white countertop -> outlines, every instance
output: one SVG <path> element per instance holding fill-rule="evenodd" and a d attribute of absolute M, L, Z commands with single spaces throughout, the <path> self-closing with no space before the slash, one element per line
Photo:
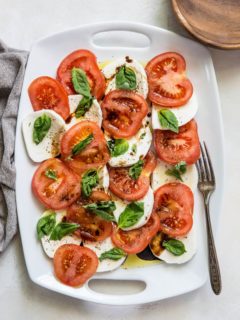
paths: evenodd
<path fill-rule="evenodd" d="M 161 319 L 214 320 L 228 319 L 233 320 L 240 319 L 240 256 L 239 252 L 240 236 L 239 187 L 240 157 L 240 149 L 238 144 L 240 140 L 239 120 L 240 116 L 240 51 L 223 51 L 210 48 L 215 68 L 219 87 L 224 122 L 226 149 L 226 183 L 222 214 L 219 225 L 217 249 L 222 273 L 223 288 L 221 296 L 215 296 L 211 291 L 209 283 L 194 292 L 152 304 L 134 307 L 115 307 L 98 305 L 76 300 L 41 288 L 32 283 L 28 277 L 21 246 L 19 234 L 14 240 L 6 251 L 0 257 L 0 320 L 45 319 L 66 319 L 71 320 L 78 319 Z M 177 22 L 172 12 L 169 0 L 71 0 L 67 1 L 57 0 L 44 1 L 40 0 L 0 0 L 0 37 L 10 46 L 25 49 L 29 49 L 32 43 L 40 37 L 72 27 L 91 22 L 110 20 L 126 20 L 143 22 L 162 27 L 189 36 Z"/>

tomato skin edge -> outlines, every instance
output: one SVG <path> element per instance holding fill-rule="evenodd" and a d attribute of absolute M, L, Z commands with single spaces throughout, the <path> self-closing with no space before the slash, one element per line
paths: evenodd
<path fill-rule="evenodd" d="M 62 283 L 69 286 L 74 287 L 81 287 L 85 283 L 96 273 L 99 262 L 96 253 L 90 249 L 86 247 L 79 246 L 74 244 L 64 244 L 56 250 L 53 260 L 54 272 L 56 278 Z M 79 255 L 79 259 L 84 255 L 88 257 L 91 261 L 85 274 L 80 276 L 76 276 L 75 270 L 67 270 L 68 274 L 64 273 L 63 267 L 62 265 L 64 257 L 64 250 L 72 251 Z M 72 266 L 69 267 L 72 268 Z"/>

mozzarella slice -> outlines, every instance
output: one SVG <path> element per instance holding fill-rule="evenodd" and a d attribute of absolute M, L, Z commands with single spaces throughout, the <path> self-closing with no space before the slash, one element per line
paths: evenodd
<path fill-rule="evenodd" d="M 137 200 L 137 202 L 143 202 L 144 204 L 144 214 L 139 220 L 136 224 L 131 227 L 126 228 L 122 229 L 127 231 L 139 228 L 146 224 L 150 217 L 152 212 L 154 202 L 154 198 L 153 191 L 150 186 L 149 189 L 146 195 L 141 199 Z M 125 209 L 126 207 L 130 202 L 121 199 L 112 194 L 112 199 L 115 203 L 116 207 L 116 209 L 113 213 L 116 220 L 117 222 L 121 214 Z"/>
<path fill-rule="evenodd" d="M 169 264 L 181 264 L 186 262 L 190 260 L 195 254 L 197 250 L 196 239 L 196 234 L 195 227 L 194 224 L 190 232 L 184 237 L 178 237 L 177 239 L 183 242 L 186 252 L 179 256 L 176 256 L 167 250 L 166 249 L 161 252 L 160 255 L 156 255 L 152 250 L 152 252 L 157 258 L 162 260 Z"/>
<path fill-rule="evenodd" d="M 62 136 L 66 129 L 65 127 L 65 123 L 61 116 L 55 112 L 51 110 L 42 110 L 33 112 L 25 118 L 22 123 L 22 130 L 24 138 L 27 151 L 30 158 L 35 162 L 42 162 L 42 161 L 50 158 L 55 157 L 60 154 L 60 141 Z M 44 114 L 51 118 L 51 126 L 48 131 L 46 135 L 43 139 L 39 144 L 35 144 L 33 140 L 34 123 L 36 119 L 43 115 Z"/>
<path fill-rule="evenodd" d="M 68 235 L 64 237 L 60 240 L 50 240 L 50 235 L 46 236 L 46 235 L 41 238 L 41 243 L 44 251 L 49 258 L 53 258 L 56 251 L 59 247 L 65 244 L 73 244 L 80 245 L 81 243 L 81 239 L 78 238 L 80 237 L 76 237 L 73 235 Z M 58 211 L 60 212 L 56 212 L 56 223 L 57 223 L 61 222 L 63 218 L 66 214 L 66 211 Z M 44 216 L 49 213 L 47 211 L 43 213 L 43 217 Z"/>
<path fill-rule="evenodd" d="M 100 106 L 97 100 L 95 99 L 94 98 L 93 103 L 89 110 L 87 111 L 83 117 L 77 118 L 75 117 L 74 113 L 77 108 L 78 105 L 82 98 L 82 95 L 75 94 L 77 95 L 70 95 L 68 96 L 70 109 L 70 122 L 66 124 L 68 129 L 80 121 L 87 120 L 89 120 L 95 122 L 101 127 L 102 121 L 102 111 Z"/>
<path fill-rule="evenodd" d="M 100 257 L 101 254 L 114 248 L 115 246 L 112 242 L 110 237 L 100 242 L 94 242 L 86 241 L 82 244 L 86 247 L 87 247 L 95 252 L 98 257 Z M 103 261 L 99 261 L 97 272 L 102 272 L 111 271 L 116 269 L 122 265 L 126 258 L 126 257 L 119 258 L 121 259 L 115 261 L 110 259 L 104 259 Z"/>
<path fill-rule="evenodd" d="M 98 170 L 99 183 L 98 186 L 94 189 L 104 189 L 105 192 L 107 192 L 109 187 L 109 174 L 106 166 L 102 167 L 102 168 Z"/>
<path fill-rule="evenodd" d="M 151 120 L 147 117 L 145 117 L 144 121 L 143 119 L 143 124 L 141 128 L 136 135 L 128 139 L 127 139 L 129 146 L 128 151 L 125 153 L 116 157 L 111 157 L 109 161 L 110 166 L 115 167 L 123 167 L 130 166 L 136 163 L 140 158 L 144 158 L 149 150 L 151 145 L 152 139 L 152 135 L 149 122 Z M 111 140 L 110 136 L 109 136 L 105 132 L 105 137 L 107 141 Z"/>
<path fill-rule="evenodd" d="M 158 160 L 157 165 L 155 169 L 152 174 L 151 183 L 151 185 L 153 189 L 153 191 L 157 190 L 159 187 L 167 183 L 172 182 L 179 182 L 181 181 L 172 176 L 168 176 L 165 172 L 169 169 L 171 169 L 173 166 L 167 164 L 162 161 Z M 190 187 L 193 192 L 196 190 L 198 181 L 198 174 L 195 165 L 187 165 L 187 169 L 186 173 L 182 174 L 183 183 Z"/>
<path fill-rule="evenodd" d="M 148 87 L 147 76 L 143 66 L 136 60 L 128 57 L 124 57 L 126 58 L 122 58 L 115 60 L 103 68 L 102 71 L 106 79 L 110 79 L 107 86 L 106 93 L 106 94 L 111 91 L 116 89 L 116 74 L 121 66 L 125 66 L 131 68 L 135 73 L 136 77 L 137 87 L 134 91 L 146 98 L 148 94 Z"/>
<path fill-rule="evenodd" d="M 178 121 L 179 126 L 181 126 L 187 123 L 192 119 L 194 118 L 197 112 L 198 108 L 198 104 L 197 99 L 195 94 L 193 92 L 193 94 L 191 98 L 186 104 L 186 105 L 176 108 L 169 108 L 170 111 L 173 112 L 176 117 Z M 159 129 L 164 130 L 166 129 L 162 127 L 158 118 L 158 112 L 162 109 L 166 109 L 166 107 L 161 107 L 154 105 L 152 105 L 152 125 L 153 129 Z"/>

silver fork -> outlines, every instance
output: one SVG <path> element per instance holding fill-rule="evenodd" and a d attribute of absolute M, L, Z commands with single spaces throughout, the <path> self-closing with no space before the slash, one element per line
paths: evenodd
<path fill-rule="evenodd" d="M 209 202 L 211 195 L 215 189 L 215 185 L 216 186 L 214 173 L 211 161 L 207 147 L 204 141 L 202 146 L 200 143 L 201 151 L 201 156 L 196 164 L 198 172 L 199 179 L 198 184 L 198 188 L 203 196 L 205 209 L 207 230 L 208 251 L 209 261 L 209 266 L 210 280 L 212 288 L 215 294 L 220 294 L 222 286 L 221 283 L 221 278 L 218 260 L 216 251 L 214 241 L 211 224 L 209 208 Z"/>

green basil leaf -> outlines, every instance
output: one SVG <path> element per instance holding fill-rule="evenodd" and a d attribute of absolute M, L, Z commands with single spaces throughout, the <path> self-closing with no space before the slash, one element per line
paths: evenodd
<path fill-rule="evenodd" d="M 48 235 L 51 233 L 56 223 L 56 214 L 54 211 L 50 210 L 49 210 L 45 212 L 44 216 L 43 216 L 38 220 L 37 227 L 37 231 L 38 239 L 40 240 L 43 236 Z"/>
<path fill-rule="evenodd" d="M 112 139 L 108 141 L 107 140 L 108 147 L 110 151 L 112 157 L 116 157 L 126 153 L 127 152 L 129 148 L 129 144 L 127 140 L 125 139 Z"/>
<path fill-rule="evenodd" d="M 144 161 L 140 159 L 137 163 L 131 166 L 129 170 L 129 175 L 132 179 L 137 180 L 139 177 L 142 171 L 144 163 Z"/>
<path fill-rule="evenodd" d="M 127 205 L 125 209 L 120 215 L 118 221 L 118 227 L 121 228 L 127 228 L 132 226 L 135 225 L 144 214 L 144 203 L 142 202 L 131 202 L 131 203 Z"/>
<path fill-rule="evenodd" d="M 103 261 L 105 259 L 110 259 L 116 261 L 126 256 L 126 254 L 122 249 L 115 247 L 111 249 L 102 253 L 99 258 L 100 261 Z"/>
<path fill-rule="evenodd" d="M 130 68 L 125 66 L 121 66 L 116 76 L 116 88 L 118 89 L 131 90 L 135 90 L 137 86 L 136 75 L 134 71 Z"/>
<path fill-rule="evenodd" d="M 50 240 L 60 240 L 65 236 L 69 234 L 71 234 L 78 229 L 80 225 L 79 224 L 63 222 L 61 222 L 57 224 L 53 230 L 50 237 Z"/>
<path fill-rule="evenodd" d="M 57 176 L 57 172 L 56 171 L 52 169 L 49 169 L 45 171 L 45 176 L 56 181 L 58 179 Z"/>
<path fill-rule="evenodd" d="M 98 201 L 100 202 L 88 204 L 84 206 L 83 207 L 94 213 L 99 216 L 103 219 L 109 221 L 115 221 L 115 218 L 112 213 L 113 213 L 114 210 L 116 210 L 116 206 L 114 202 L 112 201 Z"/>
<path fill-rule="evenodd" d="M 74 145 L 73 149 L 72 150 L 72 154 L 75 155 L 79 154 L 83 149 L 85 149 L 88 144 L 90 144 L 93 139 L 93 134 L 91 134 L 88 136 L 83 140 L 78 143 L 79 144 Z"/>
<path fill-rule="evenodd" d="M 92 169 L 84 173 L 83 177 L 82 178 L 81 185 L 82 183 L 82 195 L 85 197 L 89 197 L 91 193 L 93 188 L 99 183 L 99 177 L 97 171 L 98 170 Z"/>
<path fill-rule="evenodd" d="M 93 97 L 91 95 L 90 88 L 86 74 L 82 69 L 78 68 L 73 68 L 72 71 L 72 81 L 74 89 L 76 92 L 84 96 L 85 97 L 89 97 L 89 98 Z"/>
<path fill-rule="evenodd" d="M 38 145 L 44 138 L 48 132 L 51 126 L 52 121 L 50 117 L 48 115 L 44 114 L 43 115 L 39 117 L 34 121 L 33 130 L 33 139 L 34 143 Z"/>
<path fill-rule="evenodd" d="M 176 133 L 180 132 L 179 131 L 178 121 L 176 117 L 173 112 L 168 109 L 161 109 L 158 113 L 158 117 L 161 125 L 163 129 L 164 128 L 170 130 Z"/>
<path fill-rule="evenodd" d="M 78 105 L 75 111 L 75 117 L 78 118 L 79 118 L 85 115 L 85 114 L 91 107 L 93 102 L 93 98 L 91 97 L 87 97 L 83 96 Z"/>
<path fill-rule="evenodd" d="M 163 247 L 174 255 L 177 256 L 179 256 L 185 253 L 186 252 L 184 244 L 179 240 L 175 239 L 167 239 L 169 240 L 164 240 L 162 243 L 162 247 Z"/>
<path fill-rule="evenodd" d="M 181 161 L 170 169 L 166 170 L 165 173 L 170 176 L 174 176 L 177 179 L 183 182 L 183 180 L 181 176 L 182 174 L 186 173 L 187 167 L 186 168 L 186 163 L 185 161 Z"/>
<path fill-rule="evenodd" d="M 141 140 L 144 139 L 145 135 L 146 137 L 146 132 L 145 132 L 141 134 L 140 138 Z"/>

